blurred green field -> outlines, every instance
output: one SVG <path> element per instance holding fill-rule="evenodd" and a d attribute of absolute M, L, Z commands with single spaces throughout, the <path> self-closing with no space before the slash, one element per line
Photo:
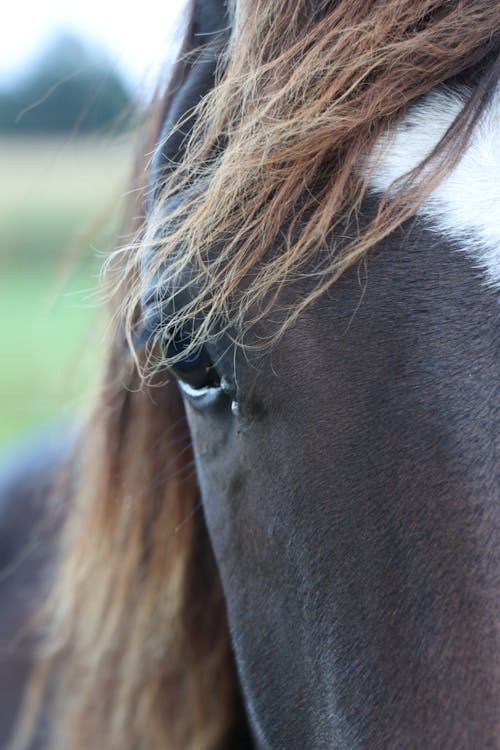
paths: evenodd
<path fill-rule="evenodd" d="M 104 256 L 111 249 L 119 213 L 120 197 L 126 192 L 132 157 L 132 139 L 116 141 L 85 139 L 52 140 L 2 139 L 0 146 L 0 444 L 15 439 L 31 429 L 62 419 L 71 419 L 84 407 L 95 384 L 104 327 L 104 318 L 99 306 L 98 275 Z"/>

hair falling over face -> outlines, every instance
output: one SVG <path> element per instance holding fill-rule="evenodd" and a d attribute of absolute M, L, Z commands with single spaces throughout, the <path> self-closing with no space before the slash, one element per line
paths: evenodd
<path fill-rule="evenodd" d="M 51 750 L 213 750 L 234 747 L 242 716 L 220 584 L 204 524 L 182 402 L 177 389 L 156 366 L 146 383 L 128 345 L 140 311 L 139 268 L 158 278 L 163 289 L 172 288 L 188 269 L 197 292 L 169 323 L 174 328 L 199 313 L 203 321 L 191 344 L 196 347 L 214 325 L 241 330 L 250 323 L 249 309 L 267 310 L 265 303 L 288 277 L 300 273 L 327 243 L 332 249 L 321 262 L 310 296 L 287 317 L 289 322 L 347 268 L 409 216 L 448 170 L 465 142 L 498 74 L 500 23 L 498 4 L 485 0 L 442 2 L 435 0 L 341 0 L 315 3 L 310 0 L 233 0 L 230 10 L 231 30 L 221 49 L 215 87 L 203 94 L 184 154 L 160 186 L 157 204 L 112 263 L 122 280 L 113 297 L 114 313 L 120 320 L 113 333 L 101 393 L 82 436 L 72 466 L 56 578 L 47 607 L 46 633 L 38 671 L 45 673 L 52 719 Z M 484 60 L 484 75 L 456 123 L 435 152 L 424 183 L 417 168 L 399 188 L 395 200 L 382 201 L 374 223 L 336 248 L 332 231 L 346 216 L 358 211 L 366 191 L 366 175 L 377 139 L 401 119 L 416 98 Z M 149 143 L 156 142 L 176 86 L 171 86 L 151 113 Z M 180 79 L 187 62 L 204 53 L 192 36 L 192 20 L 188 23 L 184 50 L 172 80 Z M 197 198 L 169 209 L 171 197 L 193 187 Z"/>

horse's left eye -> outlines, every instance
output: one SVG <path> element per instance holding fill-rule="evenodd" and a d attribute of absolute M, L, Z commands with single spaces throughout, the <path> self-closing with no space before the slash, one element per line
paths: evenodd
<path fill-rule="evenodd" d="M 170 368 L 179 381 L 181 386 L 190 395 L 197 395 L 197 392 L 204 393 L 207 389 L 220 387 L 220 377 L 209 356 L 205 346 L 195 351 L 187 351 L 190 338 L 180 333 L 163 342 L 163 353 L 166 359 L 182 356 Z M 187 354 L 182 357 L 184 350 Z"/>

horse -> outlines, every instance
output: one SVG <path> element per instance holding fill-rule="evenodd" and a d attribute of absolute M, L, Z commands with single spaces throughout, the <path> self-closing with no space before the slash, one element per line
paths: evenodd
<path fill-rule="evenodd" d="M 187 13 L 184 43 L 168 87 L 154 102 L 145 148 L 147 168 L 138 167 L 130 239 L 110 260 L 114 320 L 101 395 L 74 452 L 39 667 L 48 677 L 53 748 L 244 750 L 427 750 L 497 748 L 498 666 L 498 290 L 500 283 L 500 8 L 492 1 L 378 0 L 193 0 Z"/>

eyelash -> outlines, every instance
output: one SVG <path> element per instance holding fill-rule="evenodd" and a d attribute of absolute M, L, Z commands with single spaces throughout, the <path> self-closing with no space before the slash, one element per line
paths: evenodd
<path fill-rule="evenodd" d="M 224 395 L 230 402 L 233 415 L 239 415 L 240 411 L 239 404 L 236 399 L 236 387 L 221 375 L 217 366 L 213 361 L 205 345 L 196 350 L 192 350 L 182 359 L 182 354 L 188 348 L 191 341 L 191 335 L 189 331 L 181 331 L 170 337 L 158 335 L 158 331 L 164 326 L 165 320 L 163 316 L 159 317 L 157 313 L 149 316 L 146 309 L 142 327 L 138 332 L 135 339 L 136 348 L 140 348 L 149 342 L 159 339 L 160 348 L 162 359 L 168 362 L 176 357 L 176 363 L 168 364 L 168 368 L 177 380 L 180 388 L 187 397 L 197 402 L 198 407 L 214 404 L 219 395 Z"/>
<path fill-rule="evenodd" d="M 188 387 L 188 391 L 192 396 L 196 391 L 205 392 L 209 389 L 221 388 L 221 379 L 217 369 L 210 358 L 205 346 L 197 350 L 190 351 L 184 359 L 179 359 L 173 364 L 168 367 L 180 382 Z M 162 356 L 168 360 L 181 355 L 188 347 L 190 340 L 189 336 L 181 332 L 166 340 L 162 341 L 161 346 Z"/>

